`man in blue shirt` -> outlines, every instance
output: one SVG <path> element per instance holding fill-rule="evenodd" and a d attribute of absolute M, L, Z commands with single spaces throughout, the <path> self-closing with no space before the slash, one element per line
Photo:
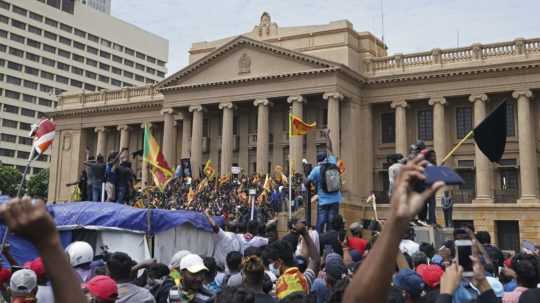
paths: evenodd
<path fill-rule="evenodd" d="M 308 181 L 316 186 L 317 190 L 318 200 L 317 230 L 320 234 L 324 231 L 324 227 L 338 215 L 339 211 L 339 205 L 342 199 L 342 196 L 340 191 L 330 193 L 323 191 L 322 184 L 321 167 L 328 163 L 337 165 L 337 159 L 333 154 L 332 143 L 329 136 L 330 130 L 325 133 L 325 135 L 327 142 L 327 152 L 317 154 L 317 159 L 318 165 L 312 169 L 308 177 Z"/>

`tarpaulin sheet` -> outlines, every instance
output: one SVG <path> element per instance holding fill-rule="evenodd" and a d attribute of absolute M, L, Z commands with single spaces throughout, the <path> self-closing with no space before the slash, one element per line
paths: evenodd
<path fill-rule="evenodd" d="M 37 251 L 32 244 L 28 241 L 24 239 L 13 234 L 8 234 L 7 242 L 9 243 L 10 247 L 10 253 L 15 259 L 19 265 L 23 265 L 26 262 L 35 259 L 38 255 Z M 61 231 L 60 234 L 61 242 L 64 248 L 72 242 L 72 235 L 71 231 Z M 2 267 L 10 267 L 4 256 L 2 254 Z M 0 224 L 0 232 L 2 236 L 4 234 L 5 226 Z"/>
<path fill-rule="evenodd" d="M 154 235 L 183 224 L 188 223 L 197 229 L 208 231 L 211 231 L 211 227 L 204 213 L 197 212 L 178 210 L 175 211 L 159 209 L 151 209 L 151 221 L 152 223 L 151 230 Z M 214 221 L 219 225 L 222 226 L 223 222 L 223 217 L 213 217 Z"/>
<path fill-rule="evenodd" d="M 173 229 L 177 232 L 175 228 L 185 224 L 191 224 L 193 229 L 205 232 L 212 230 L 204 214 L 196 212 L 178 210 L 176 211 L 156 209 L 141 209 L 115 203 L 103 202 L 66 202 L 68 203 L 50 204 L 46 205 L 53 216 L 58 229 L 61 230 L 62 243 L 65 247 L 70 243 L 72 238 L 70 230 L 82 228 L 87 229 L 94 229 L 103 231 L 110 230 L 122 230 L 128 232 L 145 233 L 153 235 Z M 32 245 L 27 241 L 10 233 L 7 241 L 11 246 L 11 251 L 18 262 L 25 262 L 31 260 L 38 255 Z M 217 224 L 223 225 L 223 217 L 213 217 Z M 8 202 L 9 198 L 0 195 L 0 204 Z M 5 226 L 0 224 L 0 235 L 3 234 Z M 185 248 L 190 249 L 188 243 Z M 208 250 L 213 248 L 205 248 L 202 250 Z"/>
<path fill-rule="evenodd" d="M 148 231 L 147 209 L 141 209 L 115 203 L 105 202 L 101 203 L 93 202 L 74 202 L 72 203 L 62 203 L 56 204 L 49 208 L 53 211 L 57 227 L 61 228 L 65 226 L 74 227 L 80 227 L 113 228 L 144 232 Z"/>

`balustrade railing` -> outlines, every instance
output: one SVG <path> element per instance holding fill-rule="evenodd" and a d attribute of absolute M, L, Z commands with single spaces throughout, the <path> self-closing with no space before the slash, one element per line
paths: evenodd
<path fill-rule="evenodd" d="M 519 38 L 512 41 L 488 44 L 474 44 L 470 46 L 448 49 L 434 49 L 431 51 L 407 54 L 396 54 L 392 56 L 375 58 L 369 58 L 365 60 L 365 69 L 369 74 L 374 75 L 381 73 L 395 71 L 404 71 L 418 67 L 435 66 L 466 62 L 471 62 L 477 60 L 488 60 L 494 58 L 517 56 L 540 53 L 540 38 L 530 39 L 525 39 Z"/>
<path fill-rule="evenodd" d="M 59 105 L 57 110 L 61 110 L 65 108 L 70 108 L 94 106 L 99 106 L 111 103 L 127 102 L 134 101 L 133 99 L 140 99 L 140 97 L 150 98 L 148 99 L 158 98 L 162 96 L 155 88 L 152 84 L 145 86 L 124 88 L 113 90 L 105 90 L 98 92 L 93 92 L 89 93 L 85 92 L 77 93 L 69 93 L 59 96 Z"/>

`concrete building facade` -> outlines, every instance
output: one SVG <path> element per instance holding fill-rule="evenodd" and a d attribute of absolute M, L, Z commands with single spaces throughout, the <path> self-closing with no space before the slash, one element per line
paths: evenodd
<path fill-rule="evenodd" d="M 102 12 L 110 15 L 111 13 L 111 0 L 80 0 L 82 4 Z M 74 0 L 69 0 L 72 1 Z"/>
<path fill-rule="evenodd" d="M 143 85 L 160 81 L 165 77 L 168 57 L 168 41 L 115 18 L 82 5 L 77 1 L 32 1 L 0 0 L 0 89 L 0 161 L 23 170 L 31 150 L 32 139 L 28 137 L 30 126 L 57 106 L 57 96 L 65 91 L 92 92 L 109 89 Z M 50 153 L 33 163 L 31 174 L 49 166 Z"/>
<path fill-rule="evenodd" d="M 60 105 L 53 114 L 60 130 L 54 142 L 49 199 L 59 201 L 68 199 L 69 192 L 64 183 L 76 179 L 80 172 L 84 146 L 90 146 L 93 153 L 104 153 L 126 147 L 135 152 L 142 148 L 142 123 L 151 123 L 153 134 L 159 138 L 168 163 L 178 164 L 181 158 L 190 157 L 195 175 L 207 159 L 212 159 L 222 174 L 229 174 L 231 165 L 238 165 L 248 173 L 267 173 L 275 164 L 287 167 L 290 153 L 296 171 L 300 171 L 301 158 L 315 163 L 317 151 L 325 148 L 321 129 L 330 128 L 335 150 L 346 166 L 344 178 L 345 198 L 342 210 L 348 221 L 372 215 L 364 200 L 375 191 L 380 215 L 384 217 L 389 207 L 386 195 L 388 184 L 386 156 L 395 152 L 406 153 L 409 145 L 421 139 L 436 150 L 439 159 L 505 98 L 508 102 L 507 148 L 499 164 L 490 163 L 470 139 L 446 164 L 458 171 L 467 182 L 463 186 L 449 188 L 456 202 L 454 213 L 456 224 L 473 223 L 477 229 L 490 231 L 495 242 L 504 249 L 515 249 L 523 238 L 540 242 L 540 201 L 538 197 L 538 155 L 540 102 L 537 97 L 540 91 L 540 39 L 524 39 L 488 44 L 478 44 L 452 49 L 434 49 L 420 53 L 387 55 L 385 45 L 369 32 L 356 32 L 348 21 L 337 21 L 324 25 L 297 27 L 280 27 L 265 13 L 253 30 L 238 36 L 210 42 L 193 43 L 190 53 L 190 64 L 156 85 L 85 94 L 63 94 Z M 287 117 L 289 112 L 318 123 L 319 129 L 302 138 L 287 138 Z M 143 182 L 149 182 L 147 169 L 139 162 L 134 165 Z"/>

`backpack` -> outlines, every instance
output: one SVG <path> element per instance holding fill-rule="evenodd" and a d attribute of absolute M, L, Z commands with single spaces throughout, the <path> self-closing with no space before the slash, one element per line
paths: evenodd
<path fill-rule="evenodd" d="M 320 172 L 321 178 L 321 184 L 322 190 L 326 193 L 333 193 L 341 191 L 341 177 L 339 169 L 336 164 L 330 163 L 321 164 Z"/>

